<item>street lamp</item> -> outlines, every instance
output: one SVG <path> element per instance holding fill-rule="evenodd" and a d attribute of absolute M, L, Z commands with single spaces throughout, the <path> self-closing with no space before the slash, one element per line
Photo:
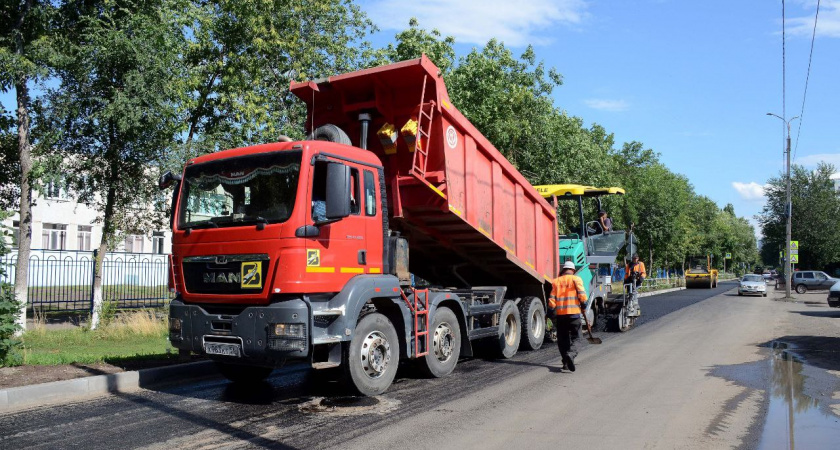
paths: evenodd
<path fill-rule="evenodd" d="M 791 253 L 790 244 L 792 236 L 792 211 L 791 188 L 791 182 L 790 165 L 791 153 L 790 146 L 791 142 L 790 133 L 790 123 L 800 116 L 796 116 L 788 120 L 778 115 L 769 112 L 766 114 L 780 119 L 785 123 L 787 128 L 786 145 L 786 213 L 786 232 L 785 253 L 786 257 L 785 266 L 785 279 L 786 277 L 785 290 L 787 299 L 791 298 L 791 284 L 792 276 Z"/>

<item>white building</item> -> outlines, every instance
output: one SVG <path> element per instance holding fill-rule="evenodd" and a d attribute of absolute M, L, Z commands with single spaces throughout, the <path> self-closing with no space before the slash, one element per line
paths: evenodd
<path fill-rule="evenodd" d="M 831 175 L 830 179 L 833 180 L 835 190 L 840 196 L 840 172 L 839 172 L 832 175 Z"/>
<path fill-rule="evenodd" d="M 96 222 L 99 213 L 84 203 L 79 203 L 70 197 L 63 187 L 49 183 L 45 197 L 33 190 L 32 227 L 32 250 L 66 250 L 91 251 L 98 248 L 102 237 L 102 225 Z M 171 254 L 171 232 L 167 229 L 154 232 L 148 235 L 127 234 L 122 242 L 112 250 L 132 253 Z M 17 247 L 19 228 L 19 214 L 17 214 L 2 222 L 4 226 L 12 230 L 11 235 L 6 236 L 7 242 L 13 247 Z"/>

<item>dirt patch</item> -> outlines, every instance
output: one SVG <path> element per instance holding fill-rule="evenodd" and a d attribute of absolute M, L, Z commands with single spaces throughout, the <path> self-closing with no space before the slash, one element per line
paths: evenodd
<path fill-rule="evenodd" d="M 172 357 L 156 359 L 143 359 L 122 361 L 118 363 L 74 364 L 43 366 L 34 366 L 30 365 L 24 366 L 0 368 L 0 389 L 45 383 L 99 375 L 109 374 L 171 365 L 202 360 L 205 359 L 194 356 L 188 359 L 181 359 L 174 355 Z"/>

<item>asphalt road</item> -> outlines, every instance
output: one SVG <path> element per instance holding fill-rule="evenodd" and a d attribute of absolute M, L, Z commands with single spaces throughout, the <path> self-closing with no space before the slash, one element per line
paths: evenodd
<path fill-rule="evenodd" d="M 505 383 L 549 372 L 567 380 L 587 379 L 587 355 L 595 350 L 582 339 L 581 361 L 577 374 L 558 374 L 559 355 L 553 346 L 546 344 L 540 351 L 520 353 L 511 360 L 474 359 L 461 361 L 452 375 L 443 379 L 420 379 L 409 366 L 402 367 L 395 383 L 382 398 L 359 401 L 338 396 L 332 387 L 315 384 L 306 368 L 301 367 L 279 370 L 265 383 L 243 388 L 217 379 L 111 396 L 73 404 L 30 410 L 0 417 L 0 448 L 71 448 L 102 449 L 147 447 L 154 448 L 323 448 L 334 447 L 357 448 L 381 448 L 389 444 L 381 439 L 365 444 L 366 436 L 387 436 L 391 429 L 402 433 L 426 433 L 440 423 L 417 423 L 420 416 L 454 414 L 447 406 L 461 399 L 468 403 L 471 396 L 494 386 L 516 388 Z M 663 317 L 734 288 L 734 283 L 722 283 L 714 290 L 687 290 L 641 299 L 642 317 L 628 333 L 599 333 L 605 342 L 595 362 L 633 346 L 635 337 L 668 322 Z M 516 402 L 516 396 L 500 396 L 498 400 L 484 400 L 501 407 L 505 401 Z M 427 447 L 418 442 L 407 447 Z"/>

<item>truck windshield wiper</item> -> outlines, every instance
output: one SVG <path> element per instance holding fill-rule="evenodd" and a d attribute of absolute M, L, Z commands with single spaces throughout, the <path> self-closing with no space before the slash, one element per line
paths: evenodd
<path fill-rule="evenodd" d="M 217 223 L 210 221 L 203 221 L 205 222 L 201 222 L 188 226 L 187 226 L 182 229 L 187 230 L 205 228 L 219 228 L 219 225 Z"/>

